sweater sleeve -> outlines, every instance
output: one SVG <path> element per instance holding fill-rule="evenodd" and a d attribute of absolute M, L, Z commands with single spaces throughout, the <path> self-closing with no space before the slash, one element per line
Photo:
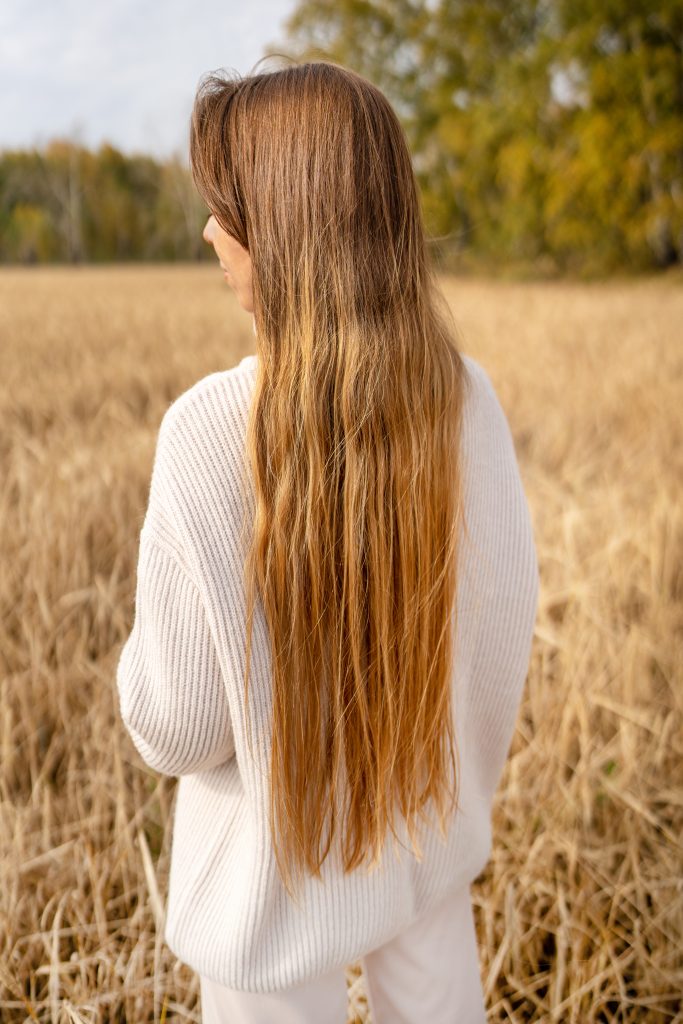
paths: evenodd
<path fill-rule="evenodd" d="M 122 719 L 139 754 L 150 767 L 163 774 L 178 776 L 210 768 L 229 760 L 235 752 L 228 702 L 217 656 L 198 590 L 175 556 L 146 532 L 141 537 L 137 576 L 134 626 L 121 652 L 117 670 L 117 681 Z"/>
<path fill-rule="evenodd" d="M 488 799 L 492 799 L 508 756 L 528 674 L 540 592 L 540 571 L 532 519 L 509 421 L 488 374 L 478 363 L 468 360 L 479 388 L 470 409 L 468 427 L 472 456 L 467 488 L 472 526 L 471 536 L 461 566 L 468 579 L 468 640 L 473 683 L 471 706 L 476 728 L 480 781 Z"/>
<path fill-rule="evenodd" d="M 224 763 L 236 753 L 224 680 L 201 595 L 186 563 L 173 523 L 173 473 L 166 427 L 162 425 L 155 460 L 148 508 L 140 538 L 137 572 L 134 626 L 120 653 L 116 674 L 121 717 L 141 758 L 159 773 L 175 776 L 194 773 Z"/>

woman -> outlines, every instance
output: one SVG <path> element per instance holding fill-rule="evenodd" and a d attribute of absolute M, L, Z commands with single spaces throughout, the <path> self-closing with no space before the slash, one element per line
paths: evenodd
<path fill-rule="evenodd" d="M 487 374 L 475 360 L 457 351 L 453 327 L 427 257 L 417 188 L 404 133 L 386 97 L 361 75 L 325 60 L 242 77 L 213 74 L 200 83 L 192 115 L 190 151 L 194 180 L 211 213 L 204 232 L 242 306 L 253 314 L 257 354 L 197 382 L 170 406 L 161 422 L 139 555 L 134 626 L 121 655 L 117 675 L 122 717 L 143 760 L 160 772 L 178 776 L 164 938 L 173 951 L 200 974 L 204 1022 L 339 1022 L 346 1020 L 345 965 L 362 960 L 374 1023 L 485 1021 L 469 886 L 490 857 L 490 806 L 507 755 L 528 665 L 539 583 L 535 543 L 509 426 Z"/>

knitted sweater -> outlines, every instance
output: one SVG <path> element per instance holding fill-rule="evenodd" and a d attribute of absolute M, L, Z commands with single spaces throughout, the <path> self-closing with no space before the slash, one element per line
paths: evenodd
<path fill-rule="evenodd" d="M 242 548 L 239 533 L 244 506 L 239 481 L 244 470 L 247 415 L 258 359 L 250 354 L 233 368 L 204 376 L 169 406 L 160 425 L 146 513 L 140 535 L 134 626 L 122 649 L 116 675 L 122 719 L 142 760 L 158 772 L 177 777 L 164 938 L 171 951 L 199 973 L 234 989 L 258 992 L 279 991 L 353 962 L 391 938 L 482 872 L 490 856 L 492 800 L 508 753 L 527 672 L 539 590 L 539 572 L 531 520 L 508 422 L 486 371 L 466 354 L 467 387 L 462 438 L 467 537 L 461 535 L 453 684 L 454 715 L 460 777 L 460 804 L 445 842 L 436 828 L 418 832 L 423 858 L 414 857 L 407 831 L 397 827 L 404 849 L 398 850 L 389 832 L 381 865 L 368 873 L 366 866 L 344 875 L 336 842 L 322 867 L 322 880 L 307 876 L 298 903 L 291 901 L 277 874 L 268 825 L 270 654 L 265 616 L 258 600 L 254 620 L 250 706 L 254 729 L 254 759 L 249 756 L 243 698 L 246 635 Z"/>

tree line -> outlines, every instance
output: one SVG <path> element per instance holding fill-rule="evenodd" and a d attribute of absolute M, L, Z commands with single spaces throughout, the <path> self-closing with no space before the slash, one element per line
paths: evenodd
<path fill-rule="evenodd" d="M 384 89 L 407 130 L 430 232 L 442 238 L 442 248 L 459 262 L 526 263 L 555 272 L 603 273 L 625 268 L 649 270 L 683 263 L 683 0 L 302 0 L 285 25 L 287 53 L 298 59 L 326 56 L 356 69 Z"/>
<path fill-rule="evenodd" d="M 524 266 L 546 273 L 602 274 L 625 269 L 648 271 L 683 263 L 683 3 L 679 0 L 415 0 L 300 0 L 285 26 L 285 45 L 267 50 L 299 60 L 327 57 L 358 70 L 380 86 L 392 102 L 406 130 L 421 194 L 426 229 L 445 268 Z M 95 152 L 59 139 L 42 150 L 0 152 L 0 262 L 202 259 L 207 248 L 200 237 L 207 210 L 194 189 L 188 168 L 176 157 L 161 162 L 145 155 L 126 156 L 109 144 Z"/>
<path fill-rule="evenodd" d="M 177 156 L 163 161 L 144 155 L 127 155 L 107 143 L 94 152 L 68 140 L 55 140 L 41 150 L 6 150 L 0 154 L 0 262 L 10 263 L 69 262 L 73 263 L 139 260 L 159 261 L 201 259 L 208 248 L 200 235 L 208 212 L 197 194 L 187 166 Z"/>

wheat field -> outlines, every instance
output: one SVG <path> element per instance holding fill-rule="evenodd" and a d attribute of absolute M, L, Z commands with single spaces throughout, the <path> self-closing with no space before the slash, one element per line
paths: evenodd
<path fill-rule="evenodd" d="M 525 695 L 495 809 L 492 857 L 472 888 L 489 1021 L 638 1022 L 683 1021 L 683 289 L 680 278 L 596 283 L 521 283 L 443 278 L 443 287 L 461 331 L 461 346 L 487 368 L 509 418 L 536 532 L 541 572 L 540 604 Z M 114 674 L 118 653 L 132 625 L 136 558 L 158 426 L 168 404 L 202 375 L 232 365 L 253 349 L 251 323 L 214 267 L 198 266 L 3 269 L 0 273 L 0 531 L 2 550 L 0 641 L 0 1020 L 10 1022 L 201 1021 L 198 977 L 168 951 L 161 938 L 175 779 L 155 775 L 139 758 L 119 718 Z M 350 1021 L 369 1021 L 359 965 L 349 965 Z"/>

